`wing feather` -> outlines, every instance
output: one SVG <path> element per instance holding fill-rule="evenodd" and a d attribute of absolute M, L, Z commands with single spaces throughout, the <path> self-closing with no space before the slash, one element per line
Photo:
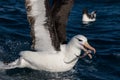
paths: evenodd
<path fill-rule="evenodd" d="M 52 46 L 52 43 L 49 32 L 49 29 L 47 25 L 44 24 L 46 24 L 46 20 L 48 19 L 46 16 L 46 11 L 45 0 L 26 0 L 25 4 L 27 12 L 27 17 L 31 27 L 31 35 L 33 40 L 32 41 L 32 47 L 34 50 L 41 51 L 47 51 L 54 50 L 54 46 Z"/>
<path fill-rule="evenodd" d="M 33 40 L 32 41 L 32 49 L 39 51 L 45 51 L 58 50 L 56 51 L 60 50 L 60 43 L 63 43 L 66 39 L 66 29 L 65 29 L 66 27 L 68 16 L 72 6 L 74 0 L 53 0 L 52 6 L 50 5 L 49 0 L 25 0 L 25 4 L 27 12 L 27 17 L 31 27 L 31 35 Z"/>

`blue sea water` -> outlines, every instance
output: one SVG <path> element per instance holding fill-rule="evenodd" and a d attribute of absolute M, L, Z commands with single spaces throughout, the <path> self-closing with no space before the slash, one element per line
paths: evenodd
<path fill-rule="evenodd" d="M 96 55 L 94 55 L 92 60 L 88 59 L 89 58 L 80 59 L 76 65 L 75 66 L 73 70 L 63 73 L 52 73 L 40 71 L 37 71 L 29 69 L 15 69 L 4 71 L 0 71 L 0 80 L 66 80 L 64 79 L 71 80 L 120 80 L 120 0 L 75 0 L 75 2 L 70 14 L 67 26 L 67 35 L 68 41 L 72 37 L 77 34 L 81 34 L 86 36 L 87 37 L 90 44 L 95 47 L 97 51 Z M 19 52 L 25 50 L 30 50 L 31 40 L 30 33 L 30 29 L 26 16 L 26 12 L 24 4 L 24 0 L 0 0 L 0 60 L 2 61 L 9 62 L 13 61 L 17 58 L 19 57 Z M 96 9 L 97 13 L 97 20 L 94 22 L 87 25 L 83 25 L 81 21 L 82 15 L 82 9 L 86 7 L 89 11 L 90 12 Z"/>

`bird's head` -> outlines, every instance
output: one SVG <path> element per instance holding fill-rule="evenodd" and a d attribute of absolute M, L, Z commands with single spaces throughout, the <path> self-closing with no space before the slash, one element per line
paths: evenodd
<path fill-rule="evenodd" d="M 88 14 L 88 12 L 87 8 L 84 8 L 82 12 L 84 14 Z"/>
<path fill-rule="evenodd" d="M 87 50 L 91 50 L 92 51 L 95 53 L 96 53 L 95 47 L 94 49 L 88 42 L 86 37 L 82 35 L 77 35 L 75 36 L 71 39 L 72 43 L 73 46 L 77 48 L 86 52 Z"/>

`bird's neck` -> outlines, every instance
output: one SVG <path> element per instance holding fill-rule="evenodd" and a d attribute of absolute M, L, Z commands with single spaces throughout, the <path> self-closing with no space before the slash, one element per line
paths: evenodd
<path fill-rule="evenodd" d="M 80 53 L 80 49 L 74 46 L 74 43 L 68 43 L 66 46 L 66 51 L 72 54 L 75 53 Z"/>
<path fill-rule="evenodd" d="M 74 46 L 72 43 L 68 43 L 66 46 L 65 51 L 65 56 L 64 60 L 65 62 L 69 62 L 76 58 L 76 57 L 80 55 L 81 51 L 81 50 L 75 47 Z M 78 59 L 77 59 L 72 62 L 70 63 L 75 64 L 76 63 Z"/>

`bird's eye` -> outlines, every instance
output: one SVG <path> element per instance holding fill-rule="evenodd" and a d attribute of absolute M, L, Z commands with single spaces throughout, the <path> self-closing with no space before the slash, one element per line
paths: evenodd
<path fill-rule="evenodd" d="M 81 39 L 77 38 L 75 38 L 79 41 L 83 41 Z"/>

